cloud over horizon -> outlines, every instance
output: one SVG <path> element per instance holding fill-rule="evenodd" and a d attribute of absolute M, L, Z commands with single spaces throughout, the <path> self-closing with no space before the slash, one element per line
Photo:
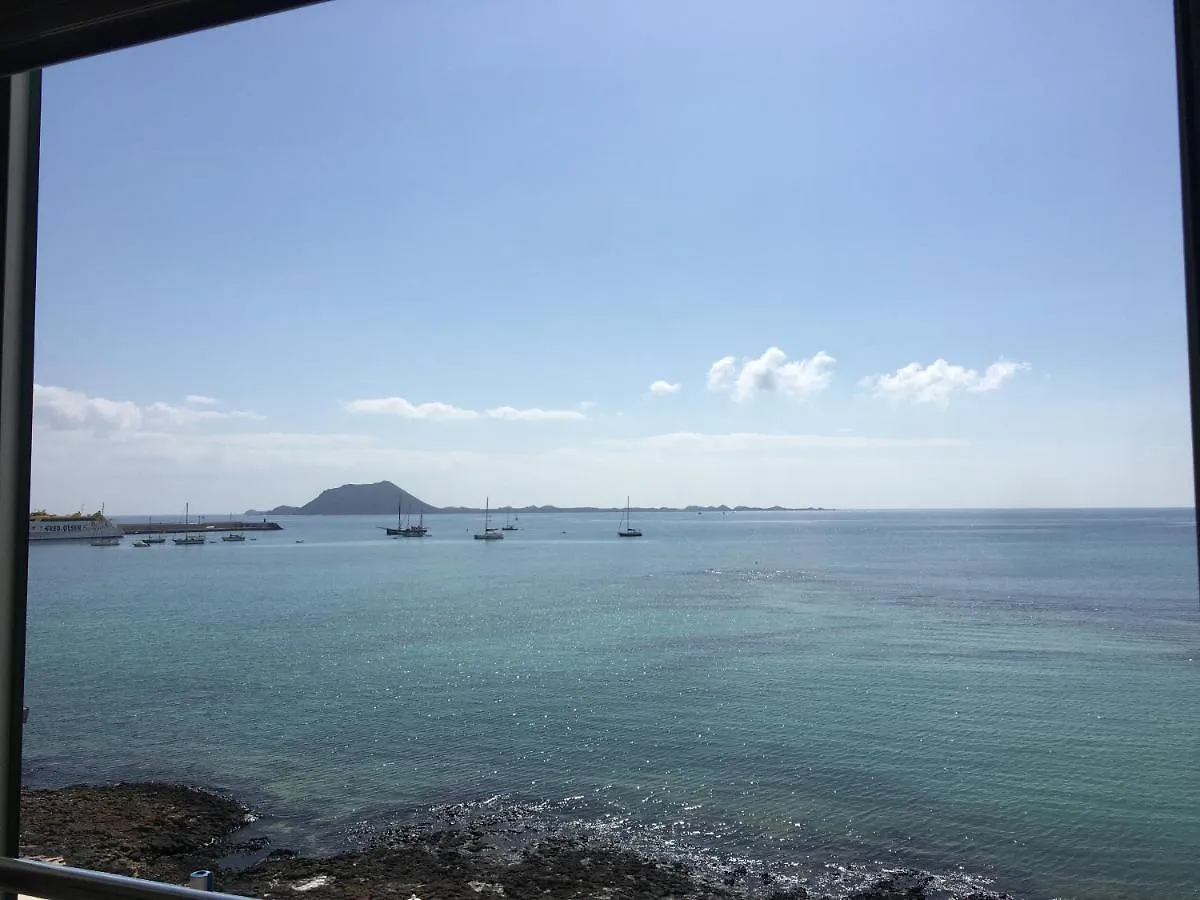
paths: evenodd
<path fill-rule="evenodd" d="M 613 439 L 601 442 L 604 447 L 629 450 L 687 450 L 704 452 L 741 453 L 777 450 L 826 449 L 854 449 L 955 448 L 970 446 L 967 441 L 955 438 L 894 438 L 839 434 L 768 433 L 750 432 L 713 433 L 680 431 L 632 438 Z"/>
<path fill-rule="evenodd" d="M 1028 363 L 1010 361 L 1001 359 L 992 364 L 981 374 L 975 370 L 948 363 L 945 359 L 940 358 L 925 366 L 913 361 L 892 373 L 871 375 L 860 380 L 860 386 L 870 391 L 872 397 L 898 402 L 907 401 L 916 404 L 931 404 L 946 408 L 952 396 L 957 392 L 980 393 L 995 391 L 1019 372 L 1032 368 Z"/>
<path fill-rule="evenodd" d="M 710 390 L 731 393 L 736 402 L 747 402 L 760 393 L 780 393 L 801 401 L 826 389 L 832 381 L 833 373 L 830 368 L 837 360 L 824 351 L 819 351 L 810 358 L 789 360 L 786 353 L 773 345 L 757 358 L 743 360 L 740 367 L 735 356 L 726 356 L 713 363 L 707 375 L 707 385 Z"/>
<path fill-rule="evenodd" d="M 561 421 L 582 420 L 587 418 L 583 409 L 565 410 L 534 408 L 520 409 L 507 405 L 499 406 L 480 411 L 463 408 L 436 401 L 414 404 L 402 397 L 367 398 L 350 401 L 344 405 L 348 412 L 377 415 L 393 415 L 408 419 L 442 422 L 459 421 L 474 421 L 485 418 L 507 421 Z"/>
<path fill-rule="evenodd" d="M 143 427 L 182 426 L 220 420 L 263 420 L 263 415 L 242 410 L 223 411 L 187 405 L 177 405 L 159 401 L 141 405 L 132 401 L 116 401 L 101 397 L 93 397 L 81 392 L 58 386 L 34 384 L 34 416 L 37 423 L 59 428 L 87 428 L 107 430 L 135 430 Z M 211 398 L 203 398 L 204 403 L 211 405 L 218 402 Z M 197 395 L 189 395 L 189 402 L 195 404 Z"/>
<path fill-rule="evenodd" d="M 652 382 L 648 389 L 651 394 L 657 396 L 668 396 L 678 394 L 683 386 L 679 383 L 672 383 L 662 379 Z"/>

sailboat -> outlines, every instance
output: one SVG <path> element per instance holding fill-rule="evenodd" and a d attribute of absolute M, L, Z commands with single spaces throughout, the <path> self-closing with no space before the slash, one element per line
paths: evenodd
<path fill-rule="evenodd" d="M 246 539 L 245 535 L 239 531 L 236 531 L 222 535 L 221 540 L 225 542 L 244 542 Z M 231 512 L 230 517 L 230 523 L 233 523 L 233 516 Z"/>
<path fill-rule="evenodd" d="M 192 546 L 206 544 L 206 537 L 202 534 L 195 534 L 188 530 L 183 538 L 177 538 L 173 539 L 173 543 L 178 546 Z M 190 511 L 189 506 L 185 503 L 185 517 L 184 524 L 186 528 L 189 524 L 189 517 Z"/>
<path fill-rule="evenodd" d="M 474 540 L 493 541 L 503 540 L 504 534 L 498 529 L 490 526 L 490 498 L 485 499 L 484 530 L 474 534 Z"/>
<path fill-rule="evenodd" d="M 642 537 L 642 531 L 632 526 L 630 515 L 630 507 L 629 498 L 627 495 L 627 504 L 618 529 L 617 535 L 620 537 Z"/>
<path fill-rule="evenodd" d="M 139 543 L 145 546 L 160 544 L 165 544 L 166 537 L 156 532 L 152 533 L 148 532 Z M 152 517 L 149 517 L 147 525 L 148 530 L 152 525 Z"/>
<path fill-rule="evenodd" d="M 402 535 L 404 530 L 402 520 L 402 500 L 398 503 L 397 518 L 397 524 L 395 528 L 387 527 L 385 530 L 387 535 L 393 537 Z"/>
<path fill-rule="evenodd" d="M 419 522 L 415 525 L 411 523 L 411 513 L 407 519 L 402 521 L 402 501 L 398 504 L 397 524 L 396 528 L 386 528 L 386 533 L 393 537 L 423 537 L 428 534 L 428 530 L 423 524 L 423 510 L 419 515 Z"/>
<path fill-rule="evenodd" d="M 407 537 L 425 537 L 428 533 L 428 529 L 423 524 L 423 509 L 419 514 L 419 520 L 417 524 L 411 524 L 411 521 L 407 524 L 402 536 Z"/>
<path fill-rule="evenodd" d="M 514 531 L 518 530 L 518 526 L 511 524 L 510 518 L 511 512 L 506 509 L 506 515 L 505 524 L 501 528 L 502 531 Z"/>

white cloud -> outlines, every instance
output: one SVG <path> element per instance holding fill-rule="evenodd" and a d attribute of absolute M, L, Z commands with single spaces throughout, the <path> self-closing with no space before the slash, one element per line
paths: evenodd
<path fill-rule="evenodd" d="M 951 396 L 957 392 L 983 393 L 997 390 L 1018 372 L 1030 368 L 1029 364 L 1002 360 L 993 363 L 981 374 L 975 370 L 952 364 L 943 359 L 938 359 L 926 366 L 916 362 L 903 366 L 892 373 L 871 375 L 861 380 L 860 385 L 869 390 L 874 397 L 920 404 L 933 404 L 945 408 L 949 403 Z"/>
<path fill-rule="evenodd" d="M 94 398 L 82 393 L 61 387 L 34 384 L 34 417 L 62 427 L 91 427 L 125 429 L 133 429 L 141 426 L 142 416 L 140 408 L 130 401 L 114 401 L 103 398 Z"/>
<path fill-rule="evenodd" d="M 1003 360 L 999 360 L 989 365 L 979 383 L 969 388 L 973 392 L 985 392 L 998 389 L 1005 381 L 1014 376 L 1017 372 L 1031 368 L 1028 363 L 1020 363 Z"/>
<path fill-rule="evenodd" d="M 847 450 L 859 449 L 948 448 L 968 446 L 964 440 L 949 438 L 897 438 L 875 437 L 841 434 L 784 434 L 745 432 L 734 433 L 674 432 L 627 439 L 616 439 L 604 442 L 605 447 L 627 450 L 658 450 L 732 453 L 746 453 L 781 450 L 829 449 Z"/>
<path fill-rule="evenodd" d="M 580 404 L 580 410 L 561 410 L 536 408 L 520 409 L 506 405 L 488 409 L 482 413 L 475 410 L 467 409 L 436 401 L 414 404 L 401 397 L 353 400 L 343 405 L 350 412 L 371 414 L 394 415 L 409 419 L 435 421 L 473 421 L 484 417 L 507 421 L 562 421 L 587 419 L 583 409 L 588 408 L 588 404 Z"/>
<path fill-rule="evenodd" d="M 219 401 L 215 398 L 203 395 L 191 394 L 186 397 L 186 403 L 197 405 L 216 405 Z"/>
<path fill-rule="evenodd" d="M 161 402 L 156 402 L 142 408 L 144 413 L 151 420 L 159 419 L 164 422 L 179 425 L 184 425 L 207 421 L 226 419 L 238 419 L 261 420 L 263 416 L 247 411 L 236 410 L 225 412 L 207 409 L 196 409 L 192 407 L 174 405 Z"/>
<path fill-rule="evenodd" d="M 63 387 L 34 384 L 34 415 L 42 424 L 59 428 L 79 428 L 133 430 L 156 425 L 191 425 L 206 421 L 236 419 L 263 419 L 260 415 L 248 411 L 236 410 L 225 412 L 159 402 L 142 405 L 129 401 L 117 401 L 92 396 Z"/>
<path fill-rule="evenodd" d="M 661 379 L 653 382 L 649 387 L 650 393 L 657 396 L 667 396 L 677 394 L 681 391 L 681 383 L 672 383 Z"/>
<path fill-rule="evenodd" d="M 465 421 L 479 419 L 479 412 L 436 401 L 414 404 L 401 397 L 372 399 L 358 399 L 345 404 L 349 412 L 373 414 L 388 414 L 410 419 L 437 421 Z"/>
<path fill-rule="evenodd" d="M 718 360 L 711 365 L 707 378 L 707 385 L 710 390 L 724 390 L 731 386 L 736 370 L 736 359 L 732 356 L 727 356 Z"/>
<path fill-rule="evenodd" d="M 580 410 L 547 410 L 538 408 L 524 409 L 519 409 L 509 406 L 502 406 L 486 410 L 486 415 L 491 418 L 509 421 L 557 421 L 580 420 L 585 419 L 586 415 Z"/>
<path fill-rule="evenodd" d="M 219 496 L 226 498 L 208 509 L 240 510 L 255 505 L 306 501 L 323 488 L 349 481 L 376 480 L 400 471 L 420 489 L 423 474 L 486 470 L 490 454 L 476 451 L 401 448 L 367 435 L 290 432 L 190 432 L 154 430 L 56 430 L 35 424 L 33 461 L 38 505 L 65 509 L 103 489 L 95 504 L 107 499 L 112 507 L 129 511 L 165 511 L 163 488 L 181 503 L 190 493 L 193 510 Z M 284 484 L 302 476 L 310 478 L 317 491 L 293 491 Z M 185 483 L 191 487 L 176 495 L 175 490 Z"/>
<path fill-rule="evenodd" d="M 802 400 L 827 388 L 832 380 L 833 374 L 830 368 L 836 360 L 822 350 L 807 359 L 789 360 L 786 353 L 777 347 L 770 347 L 758 358 L 744 360 L 739 372 L 734 356 L 723 357 L 712 364 L 708 374 L 708 387 L 713 390 L 731 390 L 737 402 L 746 402 L 761 392 L 777 392 Z"/>

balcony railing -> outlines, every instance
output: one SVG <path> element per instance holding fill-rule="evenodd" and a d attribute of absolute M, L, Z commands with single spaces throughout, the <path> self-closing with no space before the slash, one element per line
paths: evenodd
<path fill-rule="evenodd" d="M 187 887 L 171 885 L 41 862 L 0 857 L 0 891 L 48 900 L 246 900 L 229 894 L 195 890 Z"/>

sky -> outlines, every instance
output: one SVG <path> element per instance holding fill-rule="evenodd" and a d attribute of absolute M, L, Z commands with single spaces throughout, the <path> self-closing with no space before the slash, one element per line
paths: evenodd
<path fill-rule="evenodd" d="M 303 503 L 328 486 L 389 479 L 434 505 L 595 505 L 774 504 L 847 508 L 1159 506 L 1192 504 L 1172 19 L 1170 0 L 890 0 L 713 2 L 706 0 L 436 4 L 393 0 L 343 0 L 56 67 L 44 73 L 32 503 L 59 512 L 105 507 L 110 513 L 222 512 Z"/>

